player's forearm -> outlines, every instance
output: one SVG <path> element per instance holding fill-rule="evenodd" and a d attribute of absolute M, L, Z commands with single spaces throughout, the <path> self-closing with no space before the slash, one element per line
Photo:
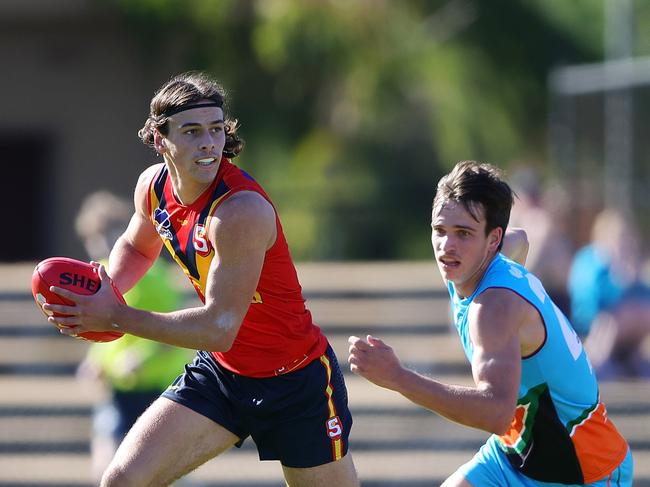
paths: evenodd
<path fill-rule="evenodd" d="M 204 307 L 189 308 L 167 313 L 159 313 L 123 306 L 112 318 L 121 331 L 141 337 L 176 346 L 198 350 L 217 351 L 227 351 L 231 347 L 240 326 L 243 316 L 227 310 L 213 311 Z"/>
<path fill-rule="evenodd" d="M 109 264 L 107 267 L 107 271 L 120 291 L 124 294 L 133 287 L 144 275 L 155 261 L 155 257 L 145 255 L 134 248 L 124 237 L 120 237 L 115 244 L 109 256 Z"/>
<path fill-rule="evenodd" d="M 467 426 L 502 435 L 509 427 L 513 412 L 497 398 L 488 391 L 483 391 L 475 387 L 445 384 L 407 369 L 395 390 L 414 403 L 433 411 L 450 420 Z"/>

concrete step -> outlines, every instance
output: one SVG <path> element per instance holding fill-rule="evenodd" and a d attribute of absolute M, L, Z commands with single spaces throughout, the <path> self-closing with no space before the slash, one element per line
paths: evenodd
<path fill-rule="evenodd" d="M 35 375 L 17 376 L 0 376 L 0 391 L 11 391 L 11 393 L 0 396 L 0 408 L 33 406 L 37 408 L 76 407 L 88 406 L 103 396 L 103 389 L 94 383 L 77 380 L 74 376 L 46 377 Z M 630 411 L 640 414 L 650 414 L 650 381 L 617 381 L 601 383 L 601 396 L 611 413 Z M 349 375 L 345 380 L 350 391 L 349 398 L 351 407 L 362 409 L 381 408 L 391 410 L 406 408 L 417 408 L 411 405 L 410 401 L 391 391 L 378 387 L 355 375 Z M 470 375 L 441 375 L 436 378 L 446 382 L 462 385 L 472 384 Z"/>
<path fill-rule="evenodd" d="M 392 293 L 422 291 L 435 292 L 445 289 L 434 260 L 428 261 L 398 262 L 337 262 L 315 263 L 303 262 L 296 265 L 300 281 L 306 293 L 335 292 L 361 293 L 378 292 Z"/>
<path fill-rule="evenodd" d="M 450 451 L 411 450 L 407 451 L 352 452 L 362 487 L 392 487 L 437 485 L 453 471 L 472 457 L 473 451 Z M 11 486 L 25 485 L 82 487 L 91 485 L 89 480 L 90 462 L 88 455 L 43 455 L 36 460 L 30 456 L 8 454 L 0 456 L 0 486 Z M 208 462 L 189 475 L 183 485 L 194 486 L 283 487 L 281 468 L 278 462 L 260 462 L 254 450 L 239 452 L 234 449 Z M 650 451 L 635 452 L 635 487 L 650 487 Z M 57 472 L 55 480 L 52 472 Z"/>
<path fill-rule="evenodd" d="M 450 330 L 447 297 L 433 262 L 413 263 L 348 263 L 300 264 L 298 270 L 311 311 L 328 336 L 345 373 L 354 420 L 351 446 L 363 487 L 409 487 L 437 485 L 460 465 L 469 459 L 486 437 L 486 433 L 461 426 L 416 406 L 398 394 L 380 388 L 347 372 L 347 336 L 372 334 L 384 339 L 393 347 L 405 363 L 446 382 L 457 384 L 472 384 L 469 368 L 455 333 Z M 92 406 L 106 398 L 106 393 L 99 385 L 75 379 L 74 370 L 87 351 L 87 343 L 59 335 L 54 327 L 50 326 L 32 300 L 28 286 L 33 263 L 0 267 L 0 392 L 0 436 L 0 486 L 83 487 L 91 485 L 89 445 Z M 601 394 L 608 407 L 609 415 L 633 446 L 635 457 L 635 486 L 650 486 L 650 381 L 612 381 L 601 383 Z M 278 462 L 259 462 L 253 443 L 249 438 L 242 449 L 234 449 L 198 469 L 177 487 L 244 486 L 271 487 L 284 485 Z M 188 284 L 179 282 L 189 294 Z"/>
<path fill-rule="evenodd" d="M 28 442 L 80 440 L 80 435 L 89 431 L 90 409 L 95 402 L 105 397 L 104 391 L 95 384 L 68 378 L 43 379 L 39 377 L 25 378 L 0 378 L 0 390 L 15 390 L 13 402 L 5 399 L 0 406 L 0 443 L 24 440 Z M 483 433 L 459 426 L 416 406 L 398 394 L 375 386 L 355 375 L 345 379 L 349 390 L 349 403 L 355 418 L 355 434 L 359 435 L 359 440 L 370 441 L 385 439 L 410 438 L 417 442 L 436 437 L 479 440 L 485 437 Z M 602 396 L 607 405 L 610 417 L 631 442 L 641 444 L 650 438 L 650 421 L 645 421 L 650 415 L 650 404 L 646 401 L 650 394 L 650 384 L 632 382 L 603 385 Z M 440 380 L 460 384 L 468 384 L 472 380 L 468 377 L 441 376 Z"/>
<path fill-rule="evenodd" d="M 355 451 L 375 451 L 424 449 L 436 451 L 465 450 L 474 450 L 483 443 L 487 437 L 487 433 L 458 425 L 432 413 L 424 414 L 411 414 L 407 411 L 365 410 L 353 409 L 354 417 L 353 436 L 352 441 L 355 446 Z M 18 451 L 28 454 L 53 453 L 88 453 L 91 428 L 91 419 L 89 411 L 80 414 L 29 416 L 8 416 L 0 417 L 0 452 L 7 453 Z M 650 425 L 645 414 L 633 414 L 617 413 L 610 417 L 635 451 L 650 450 Z M 253 442 L 247 441 L 244 449 L 253 448 Z"/>
<path fill-rule="evenodd" d="M 440 299 L 387 296 L 389 297 L 356 298 L 318 297 L 306 301 L 315 321 L 319 326 L 331 328 L 354 326 L 390 329 L 394 327 L 412 330 L 420 326 L 426 330 L 443 326 L 445 330 L 449 328 L 449 308 L 446 299 Z M 18 325 L 28 328 L 48 325 L 45 316 L 38 308 L 29 294 L 21 294 L 20 299 L 10 300 L 2 300 L 3 315 L 0 319 L 0 330 Z"/>

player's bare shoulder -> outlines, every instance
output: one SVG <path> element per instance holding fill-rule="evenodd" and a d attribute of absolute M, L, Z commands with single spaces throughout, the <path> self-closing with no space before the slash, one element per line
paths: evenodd
<path fill-rule="evenodd" d="M 157 163 L 146 168 L 140 175 L 136 184 L 136 190 L 141 189 L 147 190 L 152 180 L 164 165 L 164 163 Z"/>
<path fill-rule="evenodd" d="M 486 289 L 474 298 L 470 306 L 469 314 L 470 320 L 470 329 L 474 329 L 476 333 L 492 335 L 496 332 L 509 334 L 517 331 L 519 327 L 526 319 L 530 311 L 530 306 L 520 295 L 507 288 L 496 287 Z"/>
<path fill-rule="evenodd" d="M 505 288 L 489 288 L 476 297 L 470 306 L 470 332 L 472 336 L 483 341 L 499 341 L 515 334 L 519 337 L 522 357 L 538 349 L 545 339 L 545 329 L 539 313 L 535 307 L 520 295 L 512 290 Z"/>
<path fill-rule="evenodd" d="M 209 222 L 208 232 L 219 242 L 223 238 L 240 238 L 244 240 L 252 238 L 261 240 L 267 244 L 267 249 L 273 245 L 277 233 L 275 208 L 260 194 L 253 191 L 242 191 L 233 195 L 217 208 Z"/>
<path fill-rule="evenodd" d="M 529 313 L 531 305 L 520 295 L 516 292 L 510 289 L 502 287 L 491 287 L 486 289 L 476 296 L 471 304 L 472 308 L 480 312 L 487 317 L 494 318 L 500 317 L 510 319 L 517 319 Z"/>
<path fill-rule="evenodd" d="M 159 163 L 150 166 L 141 173 L 136 184 L 134 195 L 134 200 L 136 211 L 147 213 L 148 201 L 148 193 L 152 180 L 164 165 L 164 163 Z"/>

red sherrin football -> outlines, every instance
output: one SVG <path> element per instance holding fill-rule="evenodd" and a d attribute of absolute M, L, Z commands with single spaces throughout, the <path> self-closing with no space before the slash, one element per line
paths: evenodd
<path fill-rule="evenodd" d="M 49 289 L 50 285 L 60 287 L 82 295 L 90 295 L 96 293 L 101 284 L 97 268 L 89 263 L 66 257 L 52 257 L 39 262 L 33 272 L 31 283 L 33 297 L 44 315 L 49 316 L 42 308 L 43 303 L 72 305 L 72 302 L 53 293 Z M 95 342 L 108 342 L 122 337 L 124 333 L 113 331 L 103 332 L 86 332 L 78 334 L 76 337 Z M 123 296 L 111 281 L 114 292 L 122 302 L 125 302 Z M 66 316 L 55 313 L 54 316 Z"/>

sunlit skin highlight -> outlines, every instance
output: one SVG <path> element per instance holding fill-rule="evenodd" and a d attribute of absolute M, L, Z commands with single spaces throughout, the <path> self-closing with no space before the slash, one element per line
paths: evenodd
<path fill-rule="evenodd" d="M 215 322 L 218 328 L 222 330 L 227 331 L 235 327 L 239 324 L 236 314 L 231 312 L 224 312 L 218 316 Z"/>

